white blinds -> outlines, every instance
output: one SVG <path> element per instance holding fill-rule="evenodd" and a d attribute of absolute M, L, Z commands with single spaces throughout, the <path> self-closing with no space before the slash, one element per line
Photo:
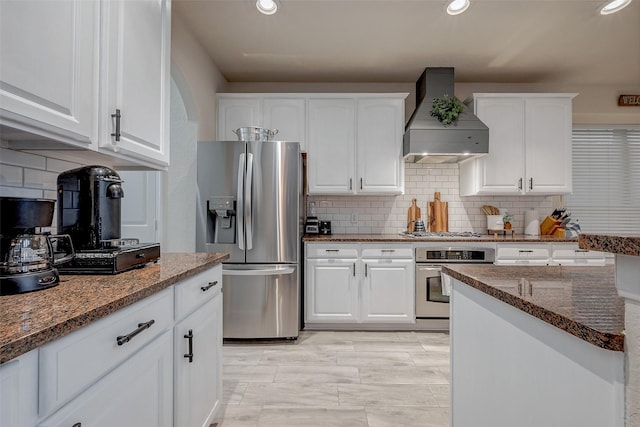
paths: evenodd
<path fill-rule="evenodd" d="M 627 234 L 640 235 L 640 129 L 573 129 L 573 194 L 566 196 L 565 205 L 572 214 L 572 219 L 578 219 L 582 232 L 592 233 Z"/>

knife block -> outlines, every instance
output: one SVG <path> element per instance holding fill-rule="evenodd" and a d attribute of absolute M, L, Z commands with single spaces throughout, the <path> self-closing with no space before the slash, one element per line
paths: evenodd
<path fill-rule="evenodd" d="M 540 225 L 540 231 L 541 235 L 551 235 L 559 237 L 565 237 L 565 228 L 560 226 L 561 223 L 562 222 L 547 215 Z"/>

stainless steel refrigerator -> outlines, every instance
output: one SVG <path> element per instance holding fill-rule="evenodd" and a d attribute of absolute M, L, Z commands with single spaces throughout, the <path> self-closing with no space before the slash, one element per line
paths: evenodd
<path fill-rule="evenodd" d="M 301 156 L 298 142 L 268 141 L 205 141 L 197 143 L 197 204 L 196 247 L 199 252 L 229 252 L 231 257 L 223 265 L 223 337 L 251 339 L 260 338 L 297 338 L 300 326 L 300 248 L 302 187 Z"/>

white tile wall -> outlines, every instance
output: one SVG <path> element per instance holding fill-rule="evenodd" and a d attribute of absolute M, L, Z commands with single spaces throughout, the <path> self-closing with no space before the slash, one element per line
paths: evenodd
<path fill-rule="evenodd" d="M 448 201 L 449 231 L 473 231 L 486 234 L 486 216 L 481 210 L 482 205 L 491 205 L 500 208 L 501 213 L 508 211 L 514 215 L 513 225 L 517 233 L 523 233 L 524 225 L 524 212 L 534 207 L 542 217 L 551 212 L 553 203 L 552 197 L 536 196 L 483 196 L 459 197 L 459 168 L 457 164 L 424 165 L 406 163 L 405 168 L 405 195 L 398 196 L 310 196 L 307 203 L 315 202 L 318 216 L 321 220 L 332 220 L 332 233 L 337 234 L 396 234 L 407 228 L 407 212 L 413 198 L 417 198 L 417 203 L 421 210 L 422 218 L 426 220 L 427 212 L 427 202 L 433 201 L 434 192 L 440 191 L 442 201 Z"/>
<path fill-rule="evenodd" d="M 80 167 L 80 164 L 49 158 L 34 154 L 22 152 L 5 148 L 0 148 L 0 196 L 9 197 L 42 198 L 56 200 L 57 196 L 57 177 L 60 172 Z M 51 231 L 55 233 L 56 227 L 56 214 L 55 211 Z"/>

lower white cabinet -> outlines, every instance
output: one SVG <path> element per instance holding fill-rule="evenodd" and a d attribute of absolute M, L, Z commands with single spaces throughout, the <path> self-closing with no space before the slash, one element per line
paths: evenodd
<path fill-rule="evenodd" d="M 219 264 L 41 347 L 0 365 L 0 426 L 38 427 L 115 427 L 208 427 L 214 418 L 222 399 L 222 265 Z"/>
<path fill-rule="evenodd" d="M 313 327 L 313 323 L 324 324 L 384 324 L 415 323 L 415 296 L 413 248 L 405 245 L 343 244 L 314 244 L 306 243 L 305 301 L 305 325 Z"/>
<path fill-rule="evenodd" d="M 211 291 L 215 293 L 211 299 L 175 326 L 174 345 L 175 380 L 174 389 L 174 426 L 208 427 L 211 423 L 216 411 L 220 406 L 222 395 L 222 297 L 221 289 L 223 280 L 219 280 Z"/>
<path fill-rule="evenodd" d="M 363 259 L 364 275 L 361 300 L 362 311 L 361 316 L 363 322 L 396 323 L 415 323 L 415 316 L 414 263 L 412 259 Z"/>
<path fill-rule="evenodd" d="M 39 423 L 39 427 L 80 427 L 84 426 L 101 427 L 157 427 L 164 426 L 169 427 L 173 425 L 172 408 L 173 371 L 172 366 L 172 331 L 168 330 L 109 374 L 80 394 L 77 398 L 50 417 Z"/>
<path fill-rule="evenodd" d="M 344 259 L 308 259 L 306 265 L 306 284 L 305 293 L 306 297 L 305 322 L 355 323 L 359 320 L 358 291 L 356 276 L 356 270 L 357 258 L 346 258 Z"/>
<path fill-rule="evenodd" d="M 33 350 L 5 363 L 0 366 L 0 426 L 4 427 L 21 426 L 34 426 L 37 421 L 37 400 L 36 398 L 38 390 L 38 350 Z"/>

